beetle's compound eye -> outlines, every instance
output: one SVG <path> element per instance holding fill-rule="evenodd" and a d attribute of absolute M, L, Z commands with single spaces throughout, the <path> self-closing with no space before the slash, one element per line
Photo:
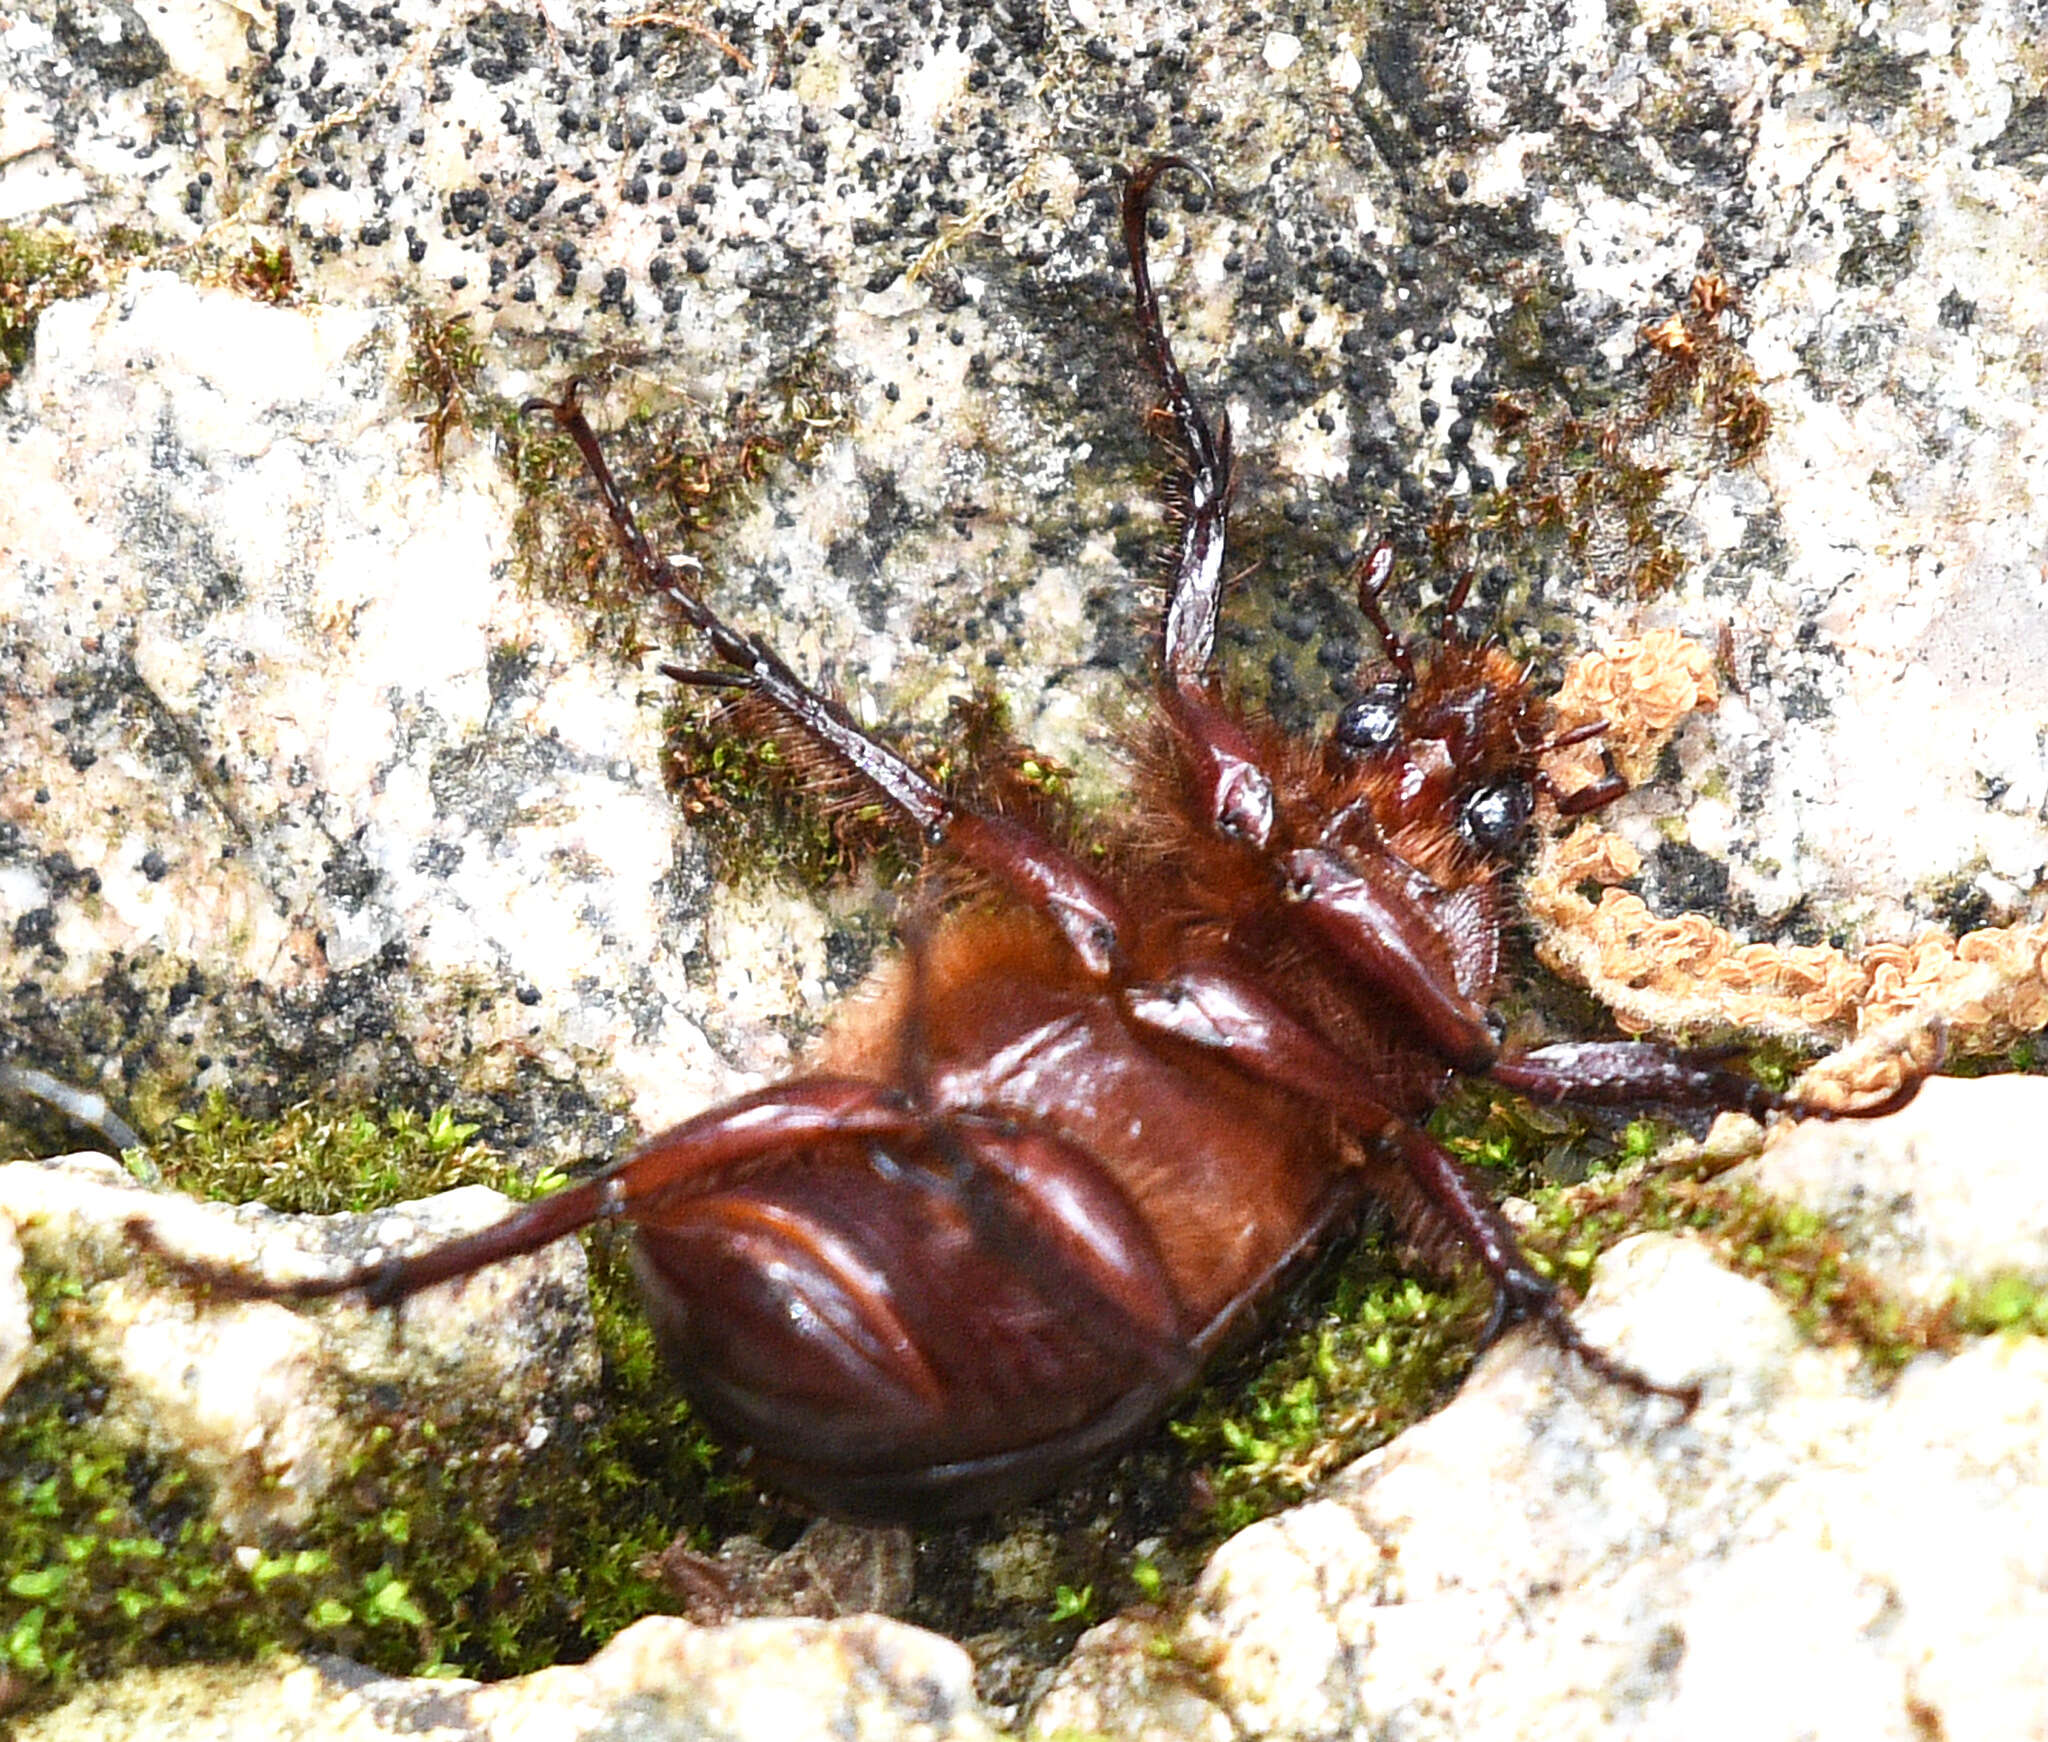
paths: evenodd
<path fill-rule="evenodd" d="M 1533 814 L 1534 804 L 1530 783 L 1520 778 L 1505 778 L 1483 784 L 1469 792 L 1460 811 L 1459 827 L 1467 843 L 1479 853 L 1493 857 L 1508 856 L 1518 847 Z"/>
<path fill-rule="evenodd" d="M 1392 683 L 1381 683 L 1373 686 L 1348 703 L 1340 712 L 1334 730 L 1335 741 L 1342 750 L 1353 755 L 1378 755 L 1394 749 L 1400 741 L 1405 692 L 1403 686 Z"/>

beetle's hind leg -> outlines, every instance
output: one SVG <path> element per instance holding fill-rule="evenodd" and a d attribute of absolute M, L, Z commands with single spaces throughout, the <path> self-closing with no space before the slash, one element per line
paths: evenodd
<path fill-rule="evenodd" d="M 1698 1386 L 1658 1383 L 1590 1343 L 1573 1324 L 1556 1287 L 1534 1268 L 1515 1233 L 1477 1180 L 1439 1142 L 1364 1092 L 1357 1069 L 1235 965 L 1215 959 L 1190 961 L 1164 980 L 1127 988 L 1122 1003 L 1128 1019 L 1154 1032 L 1206 1050 L 1252 1079 L 1324 1102 L 1379 1160 L 1366 1166 L 1370 1185 L 1386 1197 L 1397 1218 L 1421 1244 L 1464 1250 L 1480 1264 L 1494 1287 L 1494 1304 L 1482 1341 L 1490 1341 L 1512 1323 L 1529 1322 L 1600 1375 L 1640 1394 L 1669 1397 L 1689 1411 L 1698 1401 Z"/>
<path fill-rule="evenodd" d="M 1426 1232 L 1441 1227 L 1478 1261 L 1495 1289 L 1492 1307 L 1480 1340 L 1483 1348 L 1513 1324 L 1525 1322 L 1604 1379 L 1644 1396 L 1661 1396 L 1679 1403 L 1688 1415 L 1700 1401 L 1697 1382 L 1673 1385 L 1654 1380 L 1587 1339 L 1573 1322 L 1556 1285 L 1534 1268 L 1518 1237 L 1480 1185 L 1450 1153 L 1424 1132 L 1403 1122 L 1382 1133 L 1381 1148 L 1392 1156 L 1413 1196 L 1395 1206 L 1402 1219 Z"/>

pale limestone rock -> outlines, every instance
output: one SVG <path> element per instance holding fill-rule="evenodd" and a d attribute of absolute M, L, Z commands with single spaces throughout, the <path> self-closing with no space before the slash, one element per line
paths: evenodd
<path fill-rule="evenodd" d="M 58 1315 L 52 1333 L 92 1361 L 113 1389 L 103 1431 L 177 1456 L 210 1480 L 218 1514 L 236 1535 L 268 1544 L 307 1520 L 362 1441 L 343 1399 L 369 1386 L 397 1384 L 441 1407 L 500 1422 L 506 1445 L 532 1448 L 596 1388 L 597 1360 L 584 1291 L 585 1259 L 574 1239 L 421 1293 L 394 1314 L 344 1298 L 322 1309 L 212 1295 L 146 1261 L 147 1250 L 197 1266 L 277 1280 L 325 1274 L 495 1221 L 510 1207 L 500 1195 L 477 1186 L 362 1216 L 298 1217 L 145 1190 L 103 1156 L 0 1165 L 0 1213 L 35 1262 L 86 1284 L 81 1310 Z"/>
<path fill-rule="evenodd" d="M 15 391 L 40 417 L 10 452 L 10 488 L 0 500 L 0 582 L 33 685 L 93 695 L 23 723 L 0 755 L 23 817 L 97 879 L 86 902 L 70 902 L 32 862 L 0 884 L 0 922 L 62 904 L 49 934 L 62 963 L 21 957 L 50 999 L 81 996 L 110 972 L 262 989 L 286 1009 L 376 1003 L 413 1056 L 491 1094 L 532 1064 L 567 1082 L 586 1066 L 657 1124 L 696 1107 L 735 1081 L 681 1010 L 691 927 L 669 905 L 678 875 L 674 809 L 659 786 L 657 725 L 630 675 L 600 666 L 572 617 L 521 594 L 508 571 L 513 494 L 487 452 L 464 445 L 437 476 L 389 396 L 397 327 L 388 313 L 345 308 L 274 309 L 158 274 L 135 274 L 114 295 L 58 305 L 43 318 L 34 378 Z M 217 1030 L 199 1085 L 232 1086 L 231 1039 Z M 208 1049 L 211 999 L 177 1022 L 193 1055 Z M 373 1048 L 330 1075 L 329 1090 L 376 1076 Z M 412 996 L 398 996 L 384 951 L 408 962 Z"/>
<path fill-rule="evenodd" d="M 876 1616 L 842 1621 L 761 1620 L 708 1630 L 671 1617 L 650 1617 L 625 1630 L 585 1665 L 559 1667 L 484 1688 L 470 1681 L 379 1679 L 336 1659 L 137 1672 L 88 1691 L 70 1706 L 14 1730 L 18 1742 L 242 1742 L 631 1742 L 738 1742 L 773 1737 L 788 1742 L 848 1738 L 876 1742 L 993 1742 L 996 1733 L 974 1703 L 970 1662 L 959 1646 Z"/>
<path fill-rule="evenodd" d="M 2038 1735 L 2048 1719 L 2048 1345 L 2039 1340 L 1978 1340 L 1952 1358 L 1924 1357 L 1883 1394 L 1856 1376 L 1849 1355 L 1804 1347 L 1778 1301 L 1677 1236 L 1638 1236 L 1605 1259 L 1581 1321 L 1590 1336 L 1660 1378 L 1699 1377 L 1706 1397 L 1692 1418 L 1598 1385 L 1525 1335 L 1488 1358 L 1452 1406 L 1338 1477 L 1318 1500 L 1249 1529 L 1218 1551 L 1177 1629 L 1118 1623 L 1087 1637 L 1032 1720 L 1035 1736 L 1069 1725 L 1118 1737 L 1164 1736 L 1163 1709 L 1186 1734 L 1273 1738 L 1694 1738 L 1728 1734 L 1818 1741 Z"/>
<path fill-rule="evenodd" d="M 2048 1289 L 2048 1158 L 2042 1147 L 2048 1125 L 2048 1079 L 2015 1076 L 1974 1081 L 1930 1081 L 1905 1111 L 1880 1121 L 1793 1125 L 1774 1131 L 1762 1154 L 1728 1176 L 1814 1210 L 1887 1285 L 1928 1305 L 1940 1304 L 1957 1288 L 2009 1276 Z"/>
<path fill-rule="evenodd" d="M 289 1085 L 483 1099 L 587 1157 L 773 1070 L 831 988 L 837 908 L 707 893 L 696 848 L 659 788 L 656 690 L 506 573 L 516 497 L 487 449 L 459 435 L 432 476 L 401 393 L 403 307 L 473 322 L 490 391 L 513 400 L 598 355 L 627 359 L 602 423 L 675 392 L 713 408 L 814 358 L 844 375 L 851 420 L 809 472 L 776 471 L 719 537 L 720 597 L 872 717 L 940 721 L 947 699 L 992 676 L 1023 729 L 1108 792 L 1102 737 L 1152 630 L 1142 588 L 1163 538 L 1114 236 L 1112 166 L 1164 148 L 1199 156 L 1219 186 L 1200 214 L 1168 209 L 1158 262 L 1184 364 L 1234 418 L 1242 525 L 1295 527 L 1243 580 L 1259 635 L 1240 667 L 1303 651 L 1285 620 L 1385 526 L 1515 460 L 1485 411 L 1497 389 L 1592 406 L 1641 384 L 1638 336 L 1711 267 L 1741 295 L 1772 436 L 1740 467 L 1681 420 L 1640 457 L 1675 469 L 1657 511 L 1688 572 L 1650 601 L 1617 586 L 1612 530 L 1537 566 L 1566 651 L 1668 628 L 1722 649 L 1740 685 L 1677 739 L 1678 774 L 1613 813 L 1667 905 L 1716 904 L 1734 927 L 1897 937 L 1980 904 L 1991 919 L 2041 912 L 2048 417 L 2036 367 L 2048 305 L 2037 7 L 1806 9 L 1777 0 L 1464 6 L 1357 41 L 1286 20 L 1313 77 L 1273 75 L 1265 33 L 1195 5 L 1027 4 L 907 32 L 895 12 L 730 4 L 718 40 L 576 4 L 277 12 L 184 0 L 134 10 L 22 0 L 0 29 L 0 221 L 45 223 L 89 246 L 138 225 L 145 267 L 45 316 L 32 363 L 1 403 L 0 983 L 47 998 L 3 1033 L 11 1053 L 66 1037 L 110 1094 L 140 1046 L 169 1097 L 273 1070 Z M 1115 1726 L 1164 1737 L 1393 1711 L 1410 1734 L 1660 1734 L 1750 1734 L 1761 1664 L 1787 1720 L 1884 1736 L 1925 1707 L 1955 1735 L 2024 1734 L 2037 1537 L 2035 1346 L 1983 1344 L 1866 1397 L 1759 1292 L 1657 1242 L 1611 1258 L 1587 1324 L 1663 1374 L 1707 1374 L 1709 1402 L 1682 1428 L 1522 1349 L 1497 1357 L 1466 1400 L 1323 1500 L 1392 1570 L 1314 1570 L 1308 1527 L 1277 1521 L 1222 1561 L 1187 1636 L 1220 1653 L 1220 1680 L 1133 1621 L 1096 1638 L 1046 1713 L 1131 1664 L 1153 1701 Z M 1968 1159 L 1912 1173 L 1915 1211 L 1894 1230 L 1826 1187 L 1871 1255 L 2007 1251 L 1920 1194 Z M 222 286 L 250 243 L 291 248 L 308 300 L 276 311 Z M 1233 1587 L 1292 1605 L 1305 1655 L 1224 1601 Z M 1975 1556 L 1988 1484 L 2007 1493 L 2014 1559 Z M 1871 1532 L 1923 1505 L 1962 1569 L 1903 1527 L 1895 1565 Z M 1942 1409 L 1977 1424 L 1990 1477 L 1945 1438 Z M 1303 715 L 1334 700 L 1310 652 Z M 1856 1528 L 1821 1542 L 1794 1502 Z"/>
<path fill-rule="evenodd" d="M 11 1217 L 0 1213 L 0 1403 L 4 1400 L 22 1374 L 32 1340 L 30 1306 L 22 1276 L 22 1249 Z"/>

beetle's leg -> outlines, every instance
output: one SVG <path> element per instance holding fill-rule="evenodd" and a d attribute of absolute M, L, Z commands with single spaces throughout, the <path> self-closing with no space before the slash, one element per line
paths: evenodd
<path fill-rule="evenodd" d="M 1543 1101 L 1618 1107 L 1653 1105 L 1673 1108 L 1741 1111 L 1759 1119 L 1771 1111 L 1790 1110 L 1804 1117 L 1879 1118 L 1904 1108 L 1918 1092 L 1922 1077 L 1909 1077 L 1898 1090 L 1872 1105 L 1843 1112 L 1802 1106 L 1759 1082 L 1649 1041 L 1563 1043 L 1497 1058 L 1484 1073 L 1494 1080 Z"/>
<path fill-rule="evenodd" d="M 1513 1231 L 1477 1181 L 1445 1148 L 1356 1087 L 1357 1069 L 1245 974 L 1223 962 L 1191 963 L 1165 980 L 1127 989 L 1122 1002 L 1128 1014 L 1151 1030 L 1222 1055 L 1250 1077 L 1316 1098 L 1392 1158 L 1437 1223 L 1450 1229 L 1471 1252 L 1493 1283 L 1496 1295 L 1483 1340 L 1489 1341 L 1509 1324 L 1527 1320 L 1602 1376 L 1638 1392 L 1672 1397 L 1690 1410 L 1698 1401 L 1698 1387 L 1660 1385 L 1589 1343 L 1572 1323 L 1553 1285 L 1531 1266 Z"/>
<path fill-rule="evenodd" d="M 1551 798 L 1559 815 L 1565 817 L 1581 816 L 1610 805 L 1628 794 L 1631 788 L 1625 776 L 1610 768 L 1607 772 L 1587 785 L 1570 792 L 1561 792 L 1541 770 L 1534 776 L 1537 790 Z"/>
<path fill-rule="evenodd" d="M 1359 559 L 1354 569 L 1358 605 L 1379 639 L 1384 655 L 1403 683 L 1413 686 L 1416 676 L 1412 658 L 1404 642 L 1387 620 L 1381 600 L 1392 571 L 1395 553 L 1391 545 L 1381 541 Z"/>
<path fill-rule="evenodd" d="M 273 1282 L 228 1269 L 174 1261 L 188 1276 L 243 1298 L 310 1299 L 361 1291 L 372 1305 L 392 1305 L 427 1287 L 540 1248 L 593 1222 L 615 1218 L 644 1221 L 688 1197 L 712 1171 L 742 1169 L 751 1160 L 826 1140 L 882 1139 L 920 1133 L 925 1119 L 893 1090 L 854 1078 L 817 1078 L 790 1081 L 729 1102 L 662 1134 L 617 1167 L 525 1206 L 496 1223 L 415 1253 L 388 1258 L 353 1270 Z"/>
<path fill-rule="evenodd" d="M 1581 816 L 1615 802 L 1632 790 L 1627 778 L 1615 768 L 1611 754 L 1602 748 L 1603 774 L 1572 792 L 1562 792 L 1540 767 L 1534 775 L 1534 785 L 1539 792 L 1550 798 L 1560 817 Z M 1600 738 L 1610 729 L 1606 719 L 1594 719 L 1556 733 L 1529 754 L 1538 760 L 1568 748 Z"/>
<path fill-rule="evenodd" d="M 1435 1213 L 1456 1231 L 1492 1280 L 1496 1294 L 1480 1340 L 1483 1348 L 1513 1323 L 1527 1322 L 1604 1378 L 1639 1393 L 1671 1397 L 1689 1414 L 1701 1400 L 1699 1384 L 1669 1385 L 1657 1382 L 1587 1340 L 1571 1319 L 1553 1282 L 1535 1270 L 1514 1232 L 1473 1175 L 1427 1133 L 1403 1123 L 1385 1135 L 1382 1140 Z"/>
<path fill-rule="evenodd" d="M 1161 175 L 1176 168 L 1202 174 L 1184 159 L 1162 156 L 1143 165 L 1126 184 L 1122 216 L 1140 329 L 1164 390 L 1186 465 L 1180 484 L 1182 523 L 1162 627 L 1159 696 L 1196 809 L 1216 832 L 1254 847 L 1265 846 L 1275 820 L 1272 783 L 1242 725 L 1212 699 L 1210 670 L 1223 585 L 1232 456 L 1227 415 L 1212 429 L 1172 354 L 1150 272 L 1146 228 L 1153 189 Z"/>
<path fill-rule="evenodd" d="M 1784 1098 L 1757 1080 L 1687 1058 L 1652 1041 L 1567 1042 L 1496 1058 L 1486 1070 L 1488 1078 L 1542 1101 L 1620 1107 L 1656 1105 L 1674 1108 L 1742 1111 L 1758 1118 L 1785 1105 Z"/>
<path fill-rule="evenodd" d="M 1350 855 L 1319 848 L 1296 849 L 1277 858 L 1284 889 L 1303 928 L 1317 944 L 1333 952 L 1357 978 L 1396 1001 L 1420 1026 L 1433 1052 L 1461 1071 L 1485 1071 L 1498 1055 L 1498 1042 L 1490 1012 L 1460 988 L 1454 943 L 1415 888 L 1420 875 L 1392 853 Z"/>
<path fill-rule="evenodd" d="M 652 549 L 578 404 L 574 383 L 562 401 L 530 400 L 525 409 L 545 411 L 575 441 L 627 557 L 643 588 L 666 601 L 689 626 L 703 635 L 734 675 L 729 681 L 775 708 L 790 725 L 876 791 L 933 846 L 941 846 L 971 867 L 1005 885 L 1056 922 L 1089 972 L 1106 977 L 1118 960 L 1124 916 L 1110 887 L 1057 845 L 1019 822 L 978 812 L 953 802 L 928 778 L 862 731 L 843 709 L 803 683 L 764 640 L 726 624 Z M 706 674 L 664 667 L 682 682 L 703 682 Z"/>
<path fill-rule="evenodd" d="M 1212 656 L 1221 598 L 1231 472 L 1231 435 L 1227 415 L 1213 432 L 1176 362 L 1164 329 L 1157 293 L 1150 276 L 1146 227 L 1153 190 L 1161 175 L 1178 168 L 1208 180 L 1192 162 L 1171 156 L 1152 159 L 1137 170 L 1126 185 L 1122 211 L 1123 234 L 1129 258 L 1140 330 L 1166 393 L 1167 406 L 1186 459 L 1185 516 L 1163 625 L 1163 672 L 1169 687 L 1203 686 Z"/>

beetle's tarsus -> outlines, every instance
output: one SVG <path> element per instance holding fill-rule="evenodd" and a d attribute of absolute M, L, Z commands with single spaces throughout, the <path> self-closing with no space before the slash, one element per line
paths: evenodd
<path fill-rule="evenodd" d="M 1588 1339 L 1573 1321 L 1556 1286 L 1523 1267 L 1509 1279 L 1497 1282 L 1488 1319 L 1480 1334 L 1478 1347 L 1484 1351 L 1512 1324 L 1527 1323 L 1562 1352 L 1568 1354 L 1600 1379 L 1637 1395 L 1661 1397 L 1679 1404 L 1686 1417 L 1698 1407 L 1702 1393 L 1698 1381 L 1675 1385 L 1658 1382 Z"/>

